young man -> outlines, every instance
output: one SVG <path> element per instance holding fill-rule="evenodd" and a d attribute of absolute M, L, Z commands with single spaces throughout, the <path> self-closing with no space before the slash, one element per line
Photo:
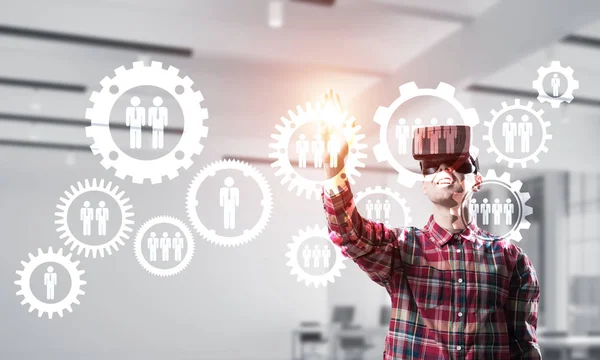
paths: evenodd
<path fill-rule="evenodd" d="M 344 159 L 348 152 L 346 145 L 339 155 L 337 168 L 325 167 L 326 179 L 333 179 L 324 187 L 322 196 L 332 241 L 374 281 L 385 288 L 390 295 L 393 309 L 383 356 L 383 360 L 410 359 L 542 359 L 536 337 L 537 311 L 540 292 L 536 272 L 527 255 L 515 244 L 485 232 L 472 221 L 465 225 L 459 215 L 471 220 L 469 212 L 470 197 L 462 201 L 465 193 L 479 190 L 482 183 L 477 160 L 471 155 L 461 162 L 441 158 L 419 162 L 424 178 L 422 189 L 432 204 L 432 214 L 424 228 L 411 227 L 389 228 L 381 224 L 363 218 L 356 209 L 349 183 L 338 176 L 344 165 Z M 336 104 L 341 111 L 339 98 L 331 92 L 325 99 Z M 324 128 L 321 134 L 326 141 L 332 130 Z M 329 164 L 329 159 L 324 159 L 323 164 Z"/>

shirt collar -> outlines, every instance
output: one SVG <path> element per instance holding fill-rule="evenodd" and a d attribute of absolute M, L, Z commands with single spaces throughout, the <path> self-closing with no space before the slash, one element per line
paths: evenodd
<path fill-rule="evenodd" d="M 468 226 L 464 229 L 452 233 L 443 228 L 435 222 L 433 215 L 431 215 L 424 229 L 428 233 L 431 240 L 440 247 L 444 245 L 451 239 L 455 236 L 460 236 L 462 239 L 471 241 L 476 242 L 477 238 L 476 234 L 478 233 L 479 229 L 473 220 L 471 221 Z"/>

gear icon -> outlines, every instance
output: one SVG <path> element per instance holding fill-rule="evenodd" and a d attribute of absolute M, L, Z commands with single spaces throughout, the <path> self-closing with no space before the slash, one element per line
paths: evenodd
<path fill-rule="evenodd" d="M 384 188 L 380 186 L 374 187 L 376 188 L 368 187 L 363 191 L 359 192 L 355 197 L 355 202 L 356 206 L 365 198 L 370 195 L 377 194 L 383 194 L 393 199 L 401 206 L 404 216 L 404 222 L 403 226 L 405 227 L 409 226 L 412 221 L 412 219 L 410 215 L 411 211 L 407 204 L 407 200 L 400 196 L 400 193 L 395 191 L 388 187 Z"/>
<path fill-rule="evenodd" d="M 286 264 L 292 268 L 290 274 L 293 275 L 297 275 L 297 280 L 300 281 L 304 280 L 306 286 L 310 286 L 311 284 L 318 288 L 320 284 L 325 287 L 328 282 L 334 283 L 336 276 L 340 278 L 342 269 L 346 268 L 344 262 L 345 258 L 343 255 L 339 246 L 333 246 L 335 254 L 335 261 L 327 273 L 320 275 L 314 275 L 310 274 L 303 269 L 298 261 L 298 253 L 304 241 L 314 237 L 326 239 L 329 243 L 330 241 L 327 228 L 316 225 L 312 229 L 309 225 L 305 231 L 300 230 L 298 236 L 293 236 L 293 242 L 287 245 L 291 249 L 285 254 L 289 259 Z"/>
<path fill-rule="evenodd" d="M 23 270 L 17 270 L 15 274 L 19 275 L 20 279 L 13 282 L 21 288 L 15 294 L 24 298 L 21 304 L 30 304 L 29 313 L 36 309 L 38 310 L 38 317 L 42 317 L 45 312 L 50 320 L 56 312 L 62 318 L 64 309 L 72 313 L 72 304 L 80 304 L 77 296 L 86 294 L 80 288 L 88 282 L 82 280 L 81 276 L 86 272 L 78 269 L 79 261 L 71 261 L 72 254 L 63 255 L 63 250 L 59 249 L 55 254 L 50 246 L 48 252 L 44 253 L 42 249 L 38 249 L 38 255 L 29 254 L 29 262 L 22 261 Z M 45 303 L 39 300 L 33 293 L 30 282 L 33 273 L 37 267 L 47 262 L 51 262 L 59 264 L 65 268 L 70 276 L 71 287 L 67 295 L 61 300 L 55 303 Z"/>
<path fill-rule="evenodd" d="M 289 113 L 290 120 L 284 117 L 280 118 L 285 126 L 276 125 L 276 129 L 279 130 L 279 134 L 272 134 L 271 137 L 277 142 L 269 144 L 269 147 L 275 151 L 270 153 L 268 157 L 276 159 L 271 165 L 273 167 L 280 167 L 274 175 L 283 176 L 280 184 L 285 184 L 289 182 L 288 190 L 292 191 L 296 187 L 296 195 L 300 196 L 304 192 L 307 199 L 313 197 L 320 201 L 321 187 L 326 186 L 331 180 L 320 181 L 307 179 L 299 175 L 295 170 L 289 158 L 288 149 L 289 143 L 296 130 L 305 124 L 321 119 L 326 109 L 318 101 L 314 109 L 310 103 L 306 103 L 306 111 L 301 106 L 297 105 L 297 114 L 290 110 Z M 361 128 L 360 126 L 354 125 L 355 117 L 348 117 L 347 111 L 339 117 L 344 126 L 343 132 L 348 146 L 348 156 L 345 163 L 344 170 L 336 176 L 342 179 L 347 179 L 351 184 L 355 183 L 354 177 L 360 176 L 360 172 L 356 169 L 359 167 L 365 167 L 365 165 L 361 160 L 368 156 L 362 152 L 368 145 L 359 143 L 365 138 L 365 134 L 358 134 Z"/>
<path fill-rule="evenodd" d="M 574 99 L 573 92 L 574 90 L 579 89 L 579 81 L 574 79 L 573 76 L 574 71 L 570 66 L 565 68 L 560 65 L 560 61 L 552 61 L 550 66 L 546 67 L 542 66 L 538 69 L 538 79 L 533 81 L 533 87 L 539 94 L 537 98 L 541 103 L 548 102 L 554 108 L 559 108 L 561 103 L 564 102 L 570 103 Z M 545 91 L 543 84 L 545 77 L 551 73 L 561 73 L 567 80 L 567 90 L 559 97 L 550 97 Z"/>
<path fill-rule="evenodd" d="M 483 140 L 489 141 L 490 145 L 487 151 L 488 153 L 495 152 L 497 155 L 496 162 L 499 163 L 504 160 L 508 163 L 508 167 L 512 168 L 515 163 L 519 163 L 523 169 L 526 167 L 528 161 L 540 162 L 538 156 L 541 152 L 547 152 L 546 142 L 552 138 L 552 135 L 548 133 L 548 129 L 551 125 L 551 123 L 542 119 L 543 110 L 534 111 L 532 102 L 528 102 L 526 106 L 521 104 L 519 99 L 516 99 L 514 105 L 508 106 L 506 102 L 502 102 L 502 108 L 500 111 L 492 110 L 491 113 L 493 117 L 491 121 L 487 121 L 483 124 L 488 128 L 487 134 L 483 136 Z M 514 110 L 520 110 L 528 113 L 537 119 L 541 126 L 542 134 L 542 141 L 535 151 L 523 158 L 514 158 L 506 155 L 500 151 L 493 138 L 493 128 L 496 122 L 505 114 Z"/>
<path fill-rule="evenodd" d="M 134 214 L 130 211 L 133 207 L 129 204 L 129 198 L 124 198 L 125 194 L 124 191 L 119 192 L 119 188 L 116 184 L 113 188 L 111 181 L 106 184 L 104 180 L 97 181 L 95 178 L 90 182 L 87 178 L 83 184 L 79 181 L 76 186 L 71 186 L 69 191 L 64 191 L 64 197 L 60 198 L 61 203 L 57 205 L 58 211 L 54 213 L 58 218 L 55 222 L 58 226 L 57 231 L 60 235 L 60 239 L 65 239 L 65 246 L 70 246 L 70 252 L 77 248 L 77 255 L 79 255 L 85 250 L 84 256 L 88 257 L 90 252 L 95 259 L 98 252 L 102 258 L 106 251 L 110 256 L 113 250 L 118 251 L 118 246 L 124 246 L 124 240 L 129 239 L 129 234 L 132 230 L 131 226 L 134 222 L 130 219 Z M 121 222 L 119 230 L 112 240 L 100 245 L 89 245 L 76 238 L 68 224 L 68 214 L 70 207 L 78 196 L 90 192 L 101 192 L 108 195 L 118 204 L 121 215 Z"/>
<path fill-rule="evenodd" d="M 178 176 L 180 168 L 188 169 L 192 163 L 191 156 L 200 154 L 203 149 L 201 140 L 207 136 L 208 129 L 203 122 L 208 119 L 208 111 L 199 104 L 205 99 L 200 91 L 194 92 L 191 87 L 194 82 L 188 77 L 182 78 L 178 76 L 179 69 L 171 66 L 166 70 L 162 68 L 162 63 L 153 61 L 150 66 L 145 66 L 143 62 L 134 62 L 132 69 L 126 69 L 122 66 L 115 70 L 115 78 L 105 77 L 100 83 L 102 87 L 101 91 L 92 93 L 90 100 L 94 105 L 86 110 L 86 119 L 91 120 L 91 125 L 86 128 L 86 135 L 93 139 L 92 151 L 95 155 L 100 154 L 103 158 L 101 162 L 105 169 L 114 168 L 116 176 L 123 179 L 128 175 L 132 177 L 133 183 L 141 184 L 146 179 L 150 179 L 152 184 L 161 183 L 163 175 L 172 179 Z M 167 154 L 160 158 L 152 160 L 139 160 L 124 153 L 115 143 L 111 134 L 109 123 L 111 111 L 119 97 L 129 90 L 141 86 L 154 86 L 165 90 L 175 98 L 181 107 L 184 120 L 184 130 L 178 144 Z"/>
<path fill-rule="evenodd" d="M 533 213 L 533 209 L 525 203 L 527 203 L 531 196 L 528 192 L 521 192 L 522 182 L 518 180 L 511 183 L 509 172 L 505 172 L 499 178 L 494 170 L 489 170 L 483 178 L 482 186 L 491 185 L 501 186 L 511 192 L 511 193 L 517 201 L 515 205 L 517 210 L 517 221 L 514 222 L 510 231 L 499 237 L 509 240 L 513 240 L 518 242 L 522 240 L 521 230 L 530 228 L 530 223 L 526 218 Z M 462 206 L 469 206 L 464 202 L 468 197 L 469 193 L 466 194 L 462 201 Z M 462 220 L 466 227 L 468 222 L 463 213 Z"/>
<path fill-rule="evenodd" d="M 380 106 L 377 110 L 374 116 L 374 121 L 380 125 L 380 142 L 373 149 L 376 158 L 378 162 L 387 161 L 398 173 L 398 182 L 408 187 L 412 187 L 417 182 L 422 180 L 422 175 L 411 171 L 402 166 L 394 157 L 389 147 L 387 134 L 389 125 L 391 118 L 400 106 L 412 99 L 423 96 L 432 96 L 445 101 L 452 105 L 458 112 L 465 125 L 473 127 L 481 122 L 475 108 L 465 109 L 461 103 L 454 97 L 455 93 L 455 88 L 446 83 L 440 82 L 436 89 L 426 88 L 422 89 L 417 86 L 415 82 L 411 82 L 399 86 L 400 96 L 388 107 Z"/>
<path fill-rule="evenodd" d="M 166 277 L 178 274 L 186 268 L 191 261 L 195 251 L 195 244 L 191 230 L 179 219 L 169 216 L 159 216 L 150 219 L 141 226 L 136 235 L 134 242 L 134 250 L 135 256 L 138 262 L 145 270 L 154 275 L 162 277 Z M 142 244 L 146 234 L 149 229 L 156 225 L 160 225 L 162 224 L 169 224 L 175 226 L 182 232 L 186 242 L 186 253 L 182 260 L 175 266 L 171 268 L 158 268 L 149 263 L 142 253 Z"/>
<path fill-rule="evenodd" d="M 273 202 L 273 198 L 270 187 L 265 177 L 253 166 L 245 162 L 238 160 L 228 159 L 215 162 L 205 167 L 192 181 L 188 190 L 186 201 L 186 208 L 188 217 L 195 230 L 206 239 L 211 242 L 223 246 L 239 246 L 252 240 L 258 236 L 265 228 L 272 214 Z M 233 236 L 229 237 L 220 235 L 213 229 L 208 229 L 201 221 L 197 212 L 197 207 L 199 204 L 197 197 L 198 191 L 202 183 L 209 177 L 215 176 L 217 172 L 224 170 L 237 170 L 242 172 L 246 177 L 250 176 L 258 185 L 262 194 L 262 212 L 258 221 L 252 229 L 243 231 L 241 235 Z"/>

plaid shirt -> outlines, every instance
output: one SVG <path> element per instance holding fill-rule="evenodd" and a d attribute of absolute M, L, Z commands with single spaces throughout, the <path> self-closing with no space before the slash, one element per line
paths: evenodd
<path fill-rule="evenodd" d="M 485 232 L 472 223 L 463 231 L 453 234 L 440 227 L 431 217 L 423 229 L 412 227 L 388 229 L 382 224 L 362 218 L 357 211 L 348 182 L 335 193 L 322 192 L 331 240 L 340 247 L 344 256 L 353 260 L 373 281 L 386 288 L 391 297 L 392 316 L 385 342 L 384 360 L 401 359 L 542 359 L 536 337 L 538 301 L 540 294 L 536 272 L 527 255 L 515 244 Z"/>

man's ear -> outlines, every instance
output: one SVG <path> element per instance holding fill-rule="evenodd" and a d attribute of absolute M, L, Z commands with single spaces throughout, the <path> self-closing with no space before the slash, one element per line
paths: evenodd
<path fill-rule="evenodd" d="M 473 192 L 477 192 L 481 190 L 483 179 L 483 178 L 480 174 L 476 174 L 475 177 L 475 183 L 472 188 Z"/>

